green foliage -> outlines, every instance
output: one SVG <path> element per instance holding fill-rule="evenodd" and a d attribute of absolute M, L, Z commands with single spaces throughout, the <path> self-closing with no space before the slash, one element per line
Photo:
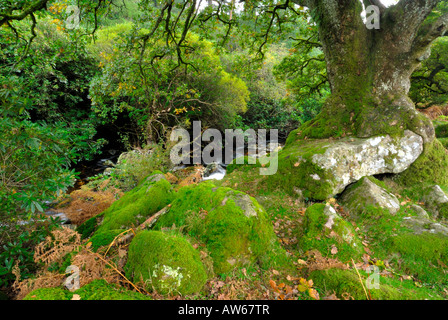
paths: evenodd
<path fill-rule="evenodd" d="M 1 43 L 5 48 L 3 59 L 6 67 L 0 69 L 0 100 L 3 106 L 2 116 L 19 117 L 33 122 L 44 121 L 49 124 L 66 128 L 75 147 L 77 152 L 75 160 L 90 159 L 104 143 L 104 141 L 92 141 L 96 132 L 95 128 L 98 123 L 96 117 L 89 112 L 90 103 L 87 97 L 88 93 L 88 83 L 98 70 L 94 60 L 89 56 L 85 50 L 86 39 L 77 37 L 66 33 L 58 28 L 57 24 L 48 19 L 43 19 L 36 29 L 36 37 L 30 46 L 34 54 L 23 59 L 19 64 L 15 64 L 14 43 L 11 32 L 0 30 L 11 41 Z"/>
<path fill-rule="evenodd" d="M 288 88 L 293 95 L 295 99 L 304 100 L 314 97 L 319 97 L 328 96 L 330 90 L 327 77 L 326 62 L 319 38 L 317 25 L 309 25 L 304 19 L 300 19 L 295 31 L 299 38 L 295 38 L 295 45 L 289 50 L 289 54 L 283 58 L 279 64 L 275 66 L 273 71 L 275 76 L 279 79 L 286 80 Z"/>
<path fill-rule="evenodd" d="M 17 265 L 19 269 L 22 279 L 30 278 L 37 268 L 37 266 L 34 261 L 34 247 L 48 236 L 58 225 L 60 221 L 54 220 L 44 220 L 43 217 L 36 217 L 37 221 L 21 221 L 24 223 L 18 223 L 16 219 L 5 219 L 3 216 L 0 222 L 0 288 L 9 285 L 17 278 L 13 273 L 13 268 Z"/>
<path fill-rule="evenodd" d="M 431 54 L 429 58 L 423 62 L 419 69 L 415 71 L 411 78 L 411 87 L 409 95 L 414 102 L 419 106 L 442 105 L 448 103 L 448 39 L 445 37 L 441 37 L 434 42 L 431 48 Z"/>
<path fill-rule="evenodd" d="M 126 34 L 127 24 L 115 43 L 114 49 L 110 52 L 102 52 L 102 74 L 92 80 L 90 91 L 94 111 L 106 121 L 111 121 L 124 113 L 129 114 L 131 120 L 138 129 L 137 131 L 145 137 L 146 141 L 157 142 L 166 135 L 167 129 L 181 122 L 188 126 L 191 120 L 199 119 L 216 128 L 224 128 L 232 124 L 237 112 L 245 112 L 249 93 L 245 84 L 242 80 L 224 71 L 212 43 L 201 39 L 196 34 L 189 34 L 185 39 L 189 49 L 182 49 L 182 54 L 188 55 L 188 64 L 182 65 L 174 51 L 167 50 L 164 43 L 153 39 L 146 44 L 146 50 L 142 52 L 139 46 L 139 37 L 149 31 L 136 25 Z M 124 50 L 129 53 L 123 55 Z M 144 66 L 150 64 L 150 68 Z"/>
<path fill-rule="evenodd" d="M 70 161 L 76 157 L 76 151 L 73 146 L 69 132 L 62 127 L 50 126 L 43 122 L 33 123 L 27 120 L 17 120 L 13 118 L 5 117 L 0 119 L 0 157 L 1 161 L 0 174 L 2 178 L 0 182 L 0 212 L 3 217 L 10 217 L 21 212 L 26 212 L 31 215 L 38 211 L 42 212 L 45 206 L 44 201 L 52 200 L 64 193 L 74 180 L 74 171 L 69 169 Z"/>
<path fill-rule="evenodd" d="M 128 191 L 134 188 L 144 179 L 154 171 L 158 171 L 167 172 L 172 166 L 170 158 L 170 149 L 161 143 L 146 146 L 141 149 L 135 149 L 125 153 L 122 153 L 119 160 L 113 168 L 108 169 L 108 172 L 89 178 L 89 186 L 96 186 L 102 183 L 104 180 L 109 179 L 108 186 L 114 186 L 123 191 Z"/>
<path fill-rule="evenodd" d="M 286 137 L 290 131 L 296 128 L 301 122 L 301 114 L 297 110 L 290 108 L 281 101 L 267 98 L 260 96 L 252 96 L 247 107 L 247 112 L 240 116 L 240 120 L 241 124 L 239 126 L 244 130 L 249 129 L 267 129 L 265 130 L 274 129 L 279 130 L 279 137 Z"/>

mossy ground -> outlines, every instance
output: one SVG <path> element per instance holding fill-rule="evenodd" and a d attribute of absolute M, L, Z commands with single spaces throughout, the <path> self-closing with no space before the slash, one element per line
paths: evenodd
<path fill-rule="evenodd" d="M 95 280 L 77 290 L 72 292 L 64 288 L 59 287 L 53 288 L 43 288 L 37 289 L 29 293 L 23 300 L 71 300 L 75 294 L 79 296 L 81 300 L 151 300 L 151 297 L 140 293 L 129 290 L 114 284 L 110 284 L 106 281 L 100 278 L 99 280 Z"/>
<path fill-rule="evenodd" d="M 160 218 L 152 231 L 142 231 L 142 234 L 162 234 L 164 238 L 153 242 L 158 249 L 152 253 L 161 257 L 147 258 L 153 262 L 173 258 L 173 255 L 161 256 L 169 251 L 159 243 L 175 238 L 184 244 L 176 245 L 178 257 L 193 256 L 197 267 L 206 271 L 197 273 L 200 279 L 189 284 L 201 283 L 194 288 L 181 292 L 191 299 L 216 299 L 220 298 L 241 299 L 278 299 L 288 297 L 295 299 L 311 299 L 310 293 L 296 291 L 290 296 L 277 287 L 297 289 L 302 278 L 313 280 L 321 298 L 335 294 L 340 299 L 351 296 L 356 299 L 366 298 L 353 263 L 357 265 L 363 281 L 367 280 L 366 266 L 378 266 L 380 270 L 380 289 L 370 289 L 369 299 L 448 299 L 445 289 L 448 284 L 446 271 L 448 243 L 445 238 L 431 234 L 415 235 L 401 223 L 404 217 L 418 215 L 409 205 L 419 203 L 421 185 L 429 185 L 433 182 L 408 185 L 393 177 L 385 176 L 370 179 L 388 191 L 396 195 L 401 203 L 401 210 L 396 215 L 384 215 L 381 209 L 367 206 L 363 215 L 356 220 L 343 210 L 337 199 L 327 199 L 342 218 L 343 224 L 350 227 L 362 249 L 359 251 L 323 231 L 322 226 L 328 221 L 320 214 L 327 201 L 313 201 L 272 183 L 271 177 L 259 175 L 260 166 L 234 166 L 222 181 L 210 181 L 174 189 L 169 212 Z M 105 248 L 122 229 L 118 228 L 99 232 L 98 223 L 101 217 L 83 224 L 82 230 L 91 232 L 86 238 L 97 246 Z M 258 219 L 245 217 L 237 202 L 245 193 L 255 199 L 252 209 L 259 214 Z M 128 261 L 143 261 L 141 254 L 142 248 L 132 253 L 129 247 Z M 236 251 L 241 259 L 229 268 L 226 257 L 233 257 Z M 162 297 L 170 298 L 182 291 L 169 288 Z M 66 299 L 65 292 L 58 289 L 51 296 L 61 299 Z M 333 247 L 338 248 L 336 253 L 330 252 Z M 92 230 L 97 232 L 92 238 Z M 247 243 L 252 244 L 249 251 Z"/>
<path fill-rule="evenodd" d="M 342 262 L 346 263 L 353 259 L 358 260 L 364 252 L 363 247 L 353 225 L 348 221 L 339 216 L 333 215 L 330 222 L 330 217 L 323 213 L 325 209 L 333 208 L 322 203 L 318 203 L 308 207 L 305 213 L 305 220 L 299 233 L 298 238 L 299 238 L 298 249 L 303 252 L 316 249 L 321 252 L 324 256 L 329 256 L 336 258 Z"/>
<path fill-rule="evenodd" d="M 369 298 L 374 299 L 447 299 L 447 294 L 443 289 L 447 284 L 446 254 L 448 239 L 432 234 L 414 235 L 402 222 L 404 217 L 416 217 L 417 213 L 410 204 L 424 205 L 420 202 L 422 188 L 433 184 L 432 180 L 416 184 L 402 184 L 396 177 L 385 175 L 377 177 L 367 177 L 372 181 L 397 197 L 401 204 L 400 210 L 394 215 L 387 214 L 379 208 L 366 206 L 361 219 L 353 219 L 336 202 L 336 207 L 344 220 L 355 228 L 365 253 L 353 252 L 352 248 L 346 248 L 335 242 L 330 244 L 330 239 L 316 233 L 313 239 L 311 229 L 305 229 L 306 221 L 305 209 L 317 206 L 306 199 L 295 197 L 281 189 L 270 191 L 265 188 L 257 188 L 250 191 L 266 209 L 274 224 L 280 216 L 283 222 L 293 218 L 296 222 L 294 234 L 309 234 L 309 238 L 299 236 L 292 246 L 282 242 L 282 246 L 292 253 L 293 257 L 302 261 L 301 265 L 296 265 L 296 270 L 315 281 L 315 286 L 321 294 L 330 295 L 334 290 L 339 299 L 345 291 L 358 300 L 366 298 L 350 259 L 360 263 L 364 261 L 371 265 L 380 264 L 385 275 L 381 275 L 382 290 L 372 289 Z M 303 251 L 305 247 L 319 250 L 325 259 L 330 259 L 328 265 L 334 264 L 333 258 L 345 263 L 351 270 L 339 270 L 336 278 L 330 281 L 321 275 L 326 270 L 307 273 L 314 268 L 309 256 Z M 260 185 L 260 179 L 255 172 L 242 176 L 237 168 L 220 184 L 228 185 L 240 190 L 249 190 L 252 185 Z M 332 244 L 338 247 L 337 255 L 331 254 Z M 364 271 L 359 270 L 365 279 L 368 275 Z M 442 190 L 448 191 L 442 184 Z M 322 219 L 319 224 L 325 223 Z M 318 205 L 323 206 L 325 202 Z"/>

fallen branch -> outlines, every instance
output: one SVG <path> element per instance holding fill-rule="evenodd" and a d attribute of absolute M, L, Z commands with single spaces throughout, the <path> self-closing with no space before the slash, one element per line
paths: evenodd
<path fill-rule="evenodd" d="M 132 229 L 124 231 L 123 233 L 127 233 L 126 235 L 120 237 L 121 234 L 115 237 L 119 239 L 114 239 L 110 246 L 111 246 L 115 243 L 120 244 L 126 244 L 130 242 L 133 238 L 135 236 L 136 232 L 147 228 L 151 228 L 157 221 L 160 217 L 168 212 L 171 205 L 168 205 L 162 209 L 146 220 L 135 229 L 135 231 Z M 130 230 L 134 231 L 132 233 L 128 233 Z"/>

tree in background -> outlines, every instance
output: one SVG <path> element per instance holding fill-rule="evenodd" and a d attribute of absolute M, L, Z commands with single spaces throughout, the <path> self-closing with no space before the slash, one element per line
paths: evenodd
<path fill-rule="evenodd" d="M 448 39 L 444 37 L 436 40 L 431 49 L 431 56 L 426 60 L 421 65 L 412 76 L 411 81 L 410 97 L 416 103 L 418 107 L 429 107 L 433 105 L 442 105 L 448 103 Z"/>

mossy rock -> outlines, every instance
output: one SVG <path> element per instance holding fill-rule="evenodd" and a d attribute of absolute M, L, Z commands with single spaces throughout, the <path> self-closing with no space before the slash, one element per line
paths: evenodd
<path fill-rule="evenodd" d="M 438 138 L 439 142 L 442 144 L 445 149 L 448 149 L 448 138 Z"/>
<path fill-rule="evenodd" d="M 420 156 L 409 168 L 395 177 L 394 180 L 405 187 L 409 187 L 417 185 L 437 184 L 442 185 L 448 185 L 448 151 L 437 138 L 431 143 L 425 144 L 423 153 Z"/>
<path fill-rule="evenodd" d="M 231 163 L 227 164 L 226 170 L 226 174 L 231 174 L 234 170 L 239 169 L 244 172 L 250 170 L 254 168 L 261 168 L 261 164 L 258 158 L 248 157 L 249 156 L 245 156 L 234 159 Z"/>
<path fill-rule="evenodd" d="M 443 220 L 448 220 L 448 197 L 441 187 L 437 185 L 432 185 L 422 189 L 420 201 L 424 202 L 425 206 L 431 214 L 432 217 Z"/>
<path fill-rule="evenodd" d="M 205 284 L 207 280 L 207 272 L 201 260 L 199 253 L 186 238 L 178 234 L 169 234 L 159 231 L 147 231 L 146 230 L 138 233 L 132 241 L 129 247 L 128 258 L 126 266 L 126 275 L 136 283 L 143 283 L 148 291 L 153 289 L 162 294 L 178 294 L 187 295 L 199 292 Z"/>
<path fill-rule="evenodd" d="M 304 252 L 314 249 L 318 250 L 325 256 L 335 257 L 344 262 L 351 261 L 352 258 L 356 260 L 361 257 L 364 252 L 363 246 L 352 224 L 341 217 L 330 204 L 317 203 L 307 208 L 305 215 L 305 220 L 301 231 L 299 231 L 299 241 L 298 245 L 300 250 Z M 337 253 L 331 254 L 332 247 L 336 247 Z"/>
<path fill-rule="evenodd" d="M 373 213 L 378 214 L 396 214 L 400 209 L 400 203 L 396 197 L 388 191 L 386 185 L 373 177 L 363 177 L 357 182 L 346 189 L 341 196 L 340 201 L 343 206 L 353 217 L 357 217 L 361 215 L 368 215 Z"/>
<path fill-rule="evenodd" d="M 151 216 L 169 204 L 174 197 L 171 184 L 166 179 L 164 175 L 160 172 L 154 172 L 140 183 L 138 186 L 126 193 L 118 200 L 113 203 L 103 214 L 104 217 L 95 234 L 109 230 L 124 229 L 138 226 Z"/>
<path fill-rule="evenodd" d="M 363 286 L 366 288 L 368 299 L 377 300 L 427 300 L 425 299 L 439 300 L 443 299 L 440 295 L 429 289 L 416 287 L 413 281 L 407 280 L 400 280 L 378 275 L 376 279 L 378 285 L 375 289 L 375 276 L 373 275 L 374 269 L 369 274 L 362 270 L 358 270 L 362 280 L 360 280 L 356 270 L 345 270 L 333 268 L 334 269 L 317 270 L 313 271 L 310 276 L 314 283 L 314 287 L 320 290 L 324 290 L 326 294 L 335 293 L 337 297 L 341 298 L 347 293 L 356 300 L 366 300 L 367 298 Z M 367 283 L 371 284 L 368 288 Z M 360 281 L 364 281 L 362 285 Z"/>
<path fill-rule="evenodd" d="M 97 279 L 84 286 L 77 290 L 72 292 L 66 289 L 58 287 L 54 288 L 39 288 L 27 294 L 23 300 L 71 300 L 74 294 L 78 294 L 81 300 L 151 300 L 151 297 L 145 295 L 137 292 L 131 291 L 114 284 L 109 284 L 105 279 Z"/>
<path fill-rule="evenodd" d="M 158 230 L 174 226 L 179 227 L 190 236 L 196 237 L 198 241 L 205 244 L 213 260 L 214 269 L 216 273 L 224 273 L 236 268 L 255 262 L 270 249 L 276 240 L 272 225 L 265 210 L 255 199 L 244 193 L 225 187 L 216 187 L 210 180 L 201 183 L 181 188 L 178 192 L 177 198 L 172 202 L 169 212 L 160 217 L 154 228 Z"/>
<path fill-rule="evenodd" d="M 399 135 L 391 136 L 385 135 L 368 138 L 345 137 L 338 140 L 331 139 L 305 140 L 296 139 L 294 132 L 290 133 L 285 146 L 278 154 L 278 172 L 268 178 L 270 186 L 284 188 L 291 195 L 296 194 L 319 201 L 328 199 L 342 192 L 348 185 L 357 181 L 363 177 L 387 173 L 399 173 L 407 169 L 419 156 L 423 150 L 423 141 L 422 137 L 410 131 L 406 130 Z"/>

